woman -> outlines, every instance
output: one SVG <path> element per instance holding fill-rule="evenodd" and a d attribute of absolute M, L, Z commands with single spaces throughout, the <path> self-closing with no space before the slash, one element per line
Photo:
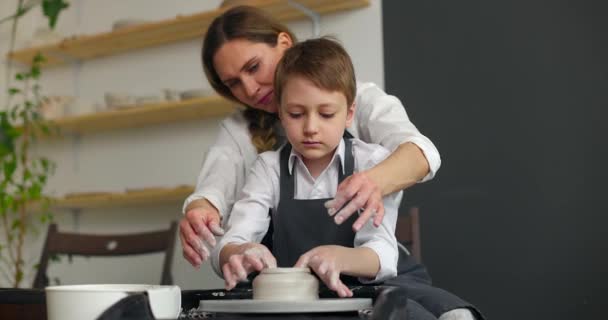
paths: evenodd
<path fill-rule="evenodd" d="M 209 256 L 209 249 L 205 246 L 215 246 L 215 235 L 222 235 L 221 221 L 226 219 L 238 193 L 244 184 L 246 175 L 258 154 L 279 145 L 284 139 L 281 128 L 276 116 L 277 106 L 273 98 L 273 82 L 275 69 L 285 50 L 297 40 L 289 29 L 255 8 L 243 6 L 233 8 L 214 20 L 210 26 L 204 40 L 202 57 L 205 73 L 211 85 L 220 95 L 246 106 L 243 112 L 236 113 L 222 121 L 216 143 L 209 148 L 199 176 L 195 192 L 186 199 L 183 209 L 185 215 L 180 224 L 180 236 L 184 257 L 197 269 Z M 355 232 L 371 217 L 378 227 L 383 217 L 382 197 L 420 182 L 431 180 L 441 165 L 439 153 L 431 141 L 420 133 L 410 121 L 401 102 L 395 97 L 386 94 L 373 83 L 358 83 L 356 100 L 357 110 L 350 134 L 366 142 L 380 144 L 392 151 L 391 156 L 370 170 L 356 173 L 340 184 L 335 198 L 327 203 L 328 212 L 338 224 L 345 220 L 360 209 L 365 208 L 353 225 Z"/>

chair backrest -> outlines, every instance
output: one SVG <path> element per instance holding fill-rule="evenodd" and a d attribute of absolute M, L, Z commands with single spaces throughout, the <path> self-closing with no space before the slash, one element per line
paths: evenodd
<path fill-rule="evenodd" d="M 177 229 L 177 224 L 174 220 L 170 225 L 170 228 L 157 231 L 147 232 L 132 234 L 112 234 L 102 235 L 59 232 L 56 224 L 51 224 L 48 229 L 47 237 L 44 245 L 35 279 L 34 278 L 33 288 L 43 288 L 49 284 L 47 273 L 48 262 L 51 256 L 57 254 L 77 255 L 86 256 L 118 256 L 165 252 L 161 282 L 162 285 L 168 285 L 173 284 L 171 270 L 174 246 Z"/>
<path fill-rule="evenodd" d="M 401 215 L 398 216 L 395 234 L 397 241 L 407 247 L 408 250 L 417 262 L 421 263 L 421 247 L 419 217 L 419 207 L 410 207 L 407 214 Z"/>

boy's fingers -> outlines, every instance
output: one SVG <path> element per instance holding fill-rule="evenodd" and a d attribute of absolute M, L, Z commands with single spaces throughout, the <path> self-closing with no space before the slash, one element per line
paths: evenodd
<path fill-rule="evenodd" d="M 244 264 L 251 266 L 254 270 L 259 271 L 264 268 L 264 264 L 263 259 L 260 258 L 260 257 L 252 255 L 245 255 L 245 260 Z"/>
<path fill-rule="evenodd" d="M 309 267 L 309 259 L 310 259 L 308 255 L 305 254 L 301 256 L 299 258 L 294 266 L 294 267 L 299 268 Z"/>
<path fill-rule="evenodd" d="M 342 283 L 339 278 L 339 272 L 338 272 L 335 270 L 329 270 L 329 280 L 330 284 L 329 285 L 331 290 L 336 290 L 339 288 L 339 284 L 343 284 Z"/>
<path fill-rule="evenodd" d="M 225 282 L 225 286 L 226 290 L 231 290 L 232 288 L 232 282 L 233 276 L 230 267 L 228 263 L 227 263 L 222 266 L 222 271 L 224 278 Z"/>
<path fill-rule="evenodd" d="M 339 293 L 338 293 L 340 297 L 352 297 L 353 293 L 352 292 L 345 284 L 341 282 L 339 286 Z"/>
<path fill-rule="evenodd" d="M 276 258 L 271 254 L 266 255 L 262 256 L 262 260 L 266 267 L 269 268 L 277 268 L 277 263 Z"/>

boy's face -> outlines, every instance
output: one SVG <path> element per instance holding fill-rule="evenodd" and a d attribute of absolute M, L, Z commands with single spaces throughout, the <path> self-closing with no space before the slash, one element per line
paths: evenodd
<path fill-rule="evenodd" d="M 279 110 L 279 115 L 289 141 L 294 149 L 302 155 L 305 159 L 310 160 L 330 161 L 334 151 L 341 141 L 345 128 L 352 124 L 355 105 L 347 106 L 346 97 L 340 92 L 332 92 L 321 89 L 305 78 L 298 76 L 294 76 L 287 81 L 283 90 Z"/>

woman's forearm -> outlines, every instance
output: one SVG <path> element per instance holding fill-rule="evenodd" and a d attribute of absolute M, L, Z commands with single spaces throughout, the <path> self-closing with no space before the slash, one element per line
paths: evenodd
<path fill-rule="evenodd" d="M 368 173 L 372 179 L 380 188 L 383 196 L 405 189 L 415 184 L 427 175 L 430 169 L 428 162 L 422 151 L 413 143 L 408 142 L 402 144 L 386 159 L 374 167 L 368 170 Z"/>

